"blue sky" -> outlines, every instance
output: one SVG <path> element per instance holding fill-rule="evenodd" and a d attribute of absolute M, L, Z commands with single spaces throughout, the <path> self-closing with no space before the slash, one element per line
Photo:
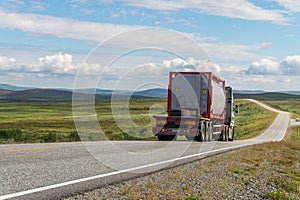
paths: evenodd
<path fill-rule="evenodd" d="M 168 71 L 191 71 L 191 64 L 196 70 L 205 71 L 212 71 L 224 78 L 228 84 L 237 89 L 292 90 L 299 90 L 300 60 L 300 2 L 293 0 L 197 0 L 155 0 L 151 1 L 141 0 L 93 0 L 39 1 L 8 0 L 0 2 L 0 83 L 5 83 L 25 86 L 71 88 L 75 86 L 126 89 L 140 89 L 152 87 L 167 87 Z M 140 48 L 144 44 L 143 48 L 158 46 L 162 43 L 168 47 L 174 46 L 173 50 L 177 48 L 184 56 L 180 56 L 173 52 L 166 52 L 155 49 L 136 50 L 120 57 L 108 66 L 108 61 L 116 59 L 119 55 L 131 49 L 138 39 Z M 182 38 L 167 42 L 169 38 L 176 38 L 175 34 L 181 34 L 201 47 L 207 54 L 193 52 L 189 47 L 190 43 L 186 39 Z M 163 28 L 164 32 L 158 29 L 137 31 L 147 27 Z"/>

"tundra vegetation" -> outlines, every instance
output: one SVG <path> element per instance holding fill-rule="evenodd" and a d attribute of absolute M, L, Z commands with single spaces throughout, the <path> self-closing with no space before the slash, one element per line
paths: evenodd
<path fill-rule="evenodd" d="M 16 102 L 2 101 L 0 104 L 0 143 L 22 143 L 45 142 L 60 142 L 79 141 L 80 139 L 89 140 L 103 140 L 105 135 L 96 133 L 90 133 L 86 135 L 78 134 L 75 127 L 72 110 L 72 102 L 68 101 L 55 102 L 51 101 L 36 101 Z M 156 140 L 151 131 L 155 121 L 151 116 L 156 115 L 166 115 L 166 99 L 131 99 L 126 107 L 126 101 L 111 102 L 106 100 L 96 101 L 95 108 L 97 114 L 97 118 L 106 137 L 111 140 Z M 235 139 L 246 139 L 258 135 L 271 124 L 276 114 L 266 110 L 250 102 L 242 100 L 236 100 L 236 105 L 240 107 L 240 112 L 235 117 L 236 128 L 235 131 Z M 117 113 L 118 118 L 122 115 L 121 126 L 117 126 L 111 108 L 112 104 Z M 133 127 L 127 120 L 132 121 L 136 124 Z M 286 102 L 283 106 L 289 106 Z M 274 105 L 277 105 L 275 101 Z"/>

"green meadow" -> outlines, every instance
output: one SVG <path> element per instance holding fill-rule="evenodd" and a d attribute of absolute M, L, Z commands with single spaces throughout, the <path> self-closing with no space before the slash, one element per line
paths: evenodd
<path fill-rule="evenodd" d="M 257 136 L 270 126 L 276 117 L 277 113 L 272 112 L 261 107 L 254 103 L 244 100 L 237 99 L 236 101 L 235 99 L 235 105 L 238 105 L 239 109 L 239 113 L 235 114 L 235 139 L 246 139 Z"/>
<path fill-rule="evenodd" d="M 96 101 L 95 104 L 96 118 L 99 122 L 102 129 L 102 134 L 96 131 L 92 130 L 90 132 L 78 134 L 74 123 L 72 108 L 72 102 L 68 101 L 58 102 L 35 102 L 31 101 L 25 102 L 0 102 L 0 143 L 17 143 L 40 142 L 64 142 L 84 140 L 102 140 L 106 138 L 113 140 L 128 140 L 139 139 L 154 140 L 157 138 L 152 135 L 152 127 L 156 121 L 150 116 L 157 115 L 166 115 L 165 111 L 166 107 L 166 99 L 133 99 L 128 102 L 124 101 L 119 101 L 111 103 L 110 101 Z M 253 103 L 242 100 L 236 100 L 235 104 L 239 106 L 240 111 L 235 117 L 235 139 L 246 139 L 258 135 L 270 125 L 276 116 L 276 114 L 262 108 Z M 92 115 L 95 113 L 87 112 L 90 109 L 83 104 L 80 108 L 83 116 Z M 86 121 L 82 122 L 87 129 L 89 126 L 89 117 L 83 117 Z M 284 104 L 280 104 L 280 106 L 288 106 L 288 103 Z M 76 116 L 76 120 L 80 121 L 80 116 Z M 112 116 L 112 109 L 114 113 Z"/>
<path fill-rule="evenodd" d="M 271 100 L 263 102 L 277 109 L 292 113 L 291 114 L 291 118 L 300 118 L 300 100 Z"/>

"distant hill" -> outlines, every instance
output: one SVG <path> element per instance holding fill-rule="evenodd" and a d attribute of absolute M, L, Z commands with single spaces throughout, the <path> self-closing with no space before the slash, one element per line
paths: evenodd
<path fill-rule="evenodd" d="M 19 91 L 25 90 L 34 89 L 33 87 L 25 87 L 17 86 L 6 84 L 0 84 L 0 89 L 4 90 Z"/>
<path fill-rule="evenodd" d="M 1 95 L 5 94 L 4 95 L 12 93 L 13 91 L 10 90 L 0 89 L 0 95 L 3 94 Z"/>
<path fill-rule="evenodd" d="M 233 89 L 233 93 L 237 93 L 241 94 L 245 93 L 250 94 L 254 94 L 265 93 L 265 91 L 263 90 L 237 90 Z"/>
<path fill-rule="evenodd" d="M 114 95 L 114 97 L 117 96 L 131 96 L 135 97 L 156 98 L 166 98 L 167 96 L 167 89 L 159 88 L 153 88 L 155 89 L 150 89 L 141 91 L 137 91 L 121 90 L 114 90 L 92 89 L 83 89 L 77 90 L 78 92 L 88 94 L 92 94 L 94 93 L 102 95 Z"/>
<path fill-rule="evenodd" d="M 32 89 L 28 90 L 14 91 L 6 95 L 5 94 L 3 99 L 11 101 L 38 101 L 53 100 L 58 101 L 67 100 L 71 100 L 72 98 L 72 92 L 63 91 L 51 89 Z"/>
<path fill-rule="evenodd" d="M 73 96 L 73 91 L 65 91 L 53 89 L 31 89 L 29 90 L 12 91 L 8 90 L 0 90 L 0 99 L 8 101 L 71 101 Z M 135 99 L 148 98 L 162 98 L 154 91 L 152 90 L 148 92 L 146 91 L 133 92 L 133 94 L 126 93 L 122 93 L 114 92 L 114 99 L 119 100 Z M 78 92 L 76 94 L 77 99 L 80 100 L 94 99 L 99 100 L 110 100 L 112 96 L 112 92 L 105 92 L 101 94 L 84 93 Z"/>
<path fill-rule="evenodd" d="M 237 99 L 245 99 L 250 98 L 260 100 L 278 100 L 291 99 L 295 99 L 300 100 L 300 95 L 290 94 L 286 93 L 272 92 L 267 92 L 265 93 L 256 94 L 238 93 L 234 93 L 234 98 Z"/>
<path fill-rule="evenodd" d="M 72 101 L 73 91 L 70 89 L 44 89 L 30 88 L 14 86 L 6 84 L 0 84 L 0 99 L 10 101 Z M 167 98 L 168 90 L 163 88 L 155 88 L 141 91 L 115 90 L 93 89 L 81 89 L 76 91 L 79 98 L 83 99 L 110 100 L 113 94 L 115 99 L 122 100 L 132 99 L 149 98 Z M 266 92 L 262 90 L 234 90 L 234 96 L 236 99 L 247 98 L 251 98 L 261 100 L 269 100 L 292 99 L 300 99 L 300 91 L 294 91 L 272 92 Z"/>
<path fill-rule="evenodd" d="M 169 90 L 160 88 L 157 88 L 153 89 L 149 89 L 147 90 L 134 92 L 134 95 L 149 97 L 156 98 L 167 98 L 168 92 L 168 91 Z"/>
<path fill-rule="evenodd" d="M 293 94 L 296 95 L 300 95 L 300 91 L 284 91 L 283 93 Z"/>

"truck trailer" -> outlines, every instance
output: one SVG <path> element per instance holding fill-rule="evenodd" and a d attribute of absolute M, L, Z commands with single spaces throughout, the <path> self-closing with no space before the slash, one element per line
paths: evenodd
<path fill-rule="evenodd" d="M 177 136 L 185 136 L 187 140 L 205 141 L 216 140 L 229 141 L 233 141 L 234 137 L 234 124 L 233 101 L 233 93 L 231 87 L 225 87 L 225 81 L 211 72 L 170 72 L 169 75 L 168 96 L 167 109 L 167 116 L 155 116 L 156 121 L 156 125 L 153 129 L 153 134 L 158 137 L 158 140 L 166 141 L 175 140 Z"/>

